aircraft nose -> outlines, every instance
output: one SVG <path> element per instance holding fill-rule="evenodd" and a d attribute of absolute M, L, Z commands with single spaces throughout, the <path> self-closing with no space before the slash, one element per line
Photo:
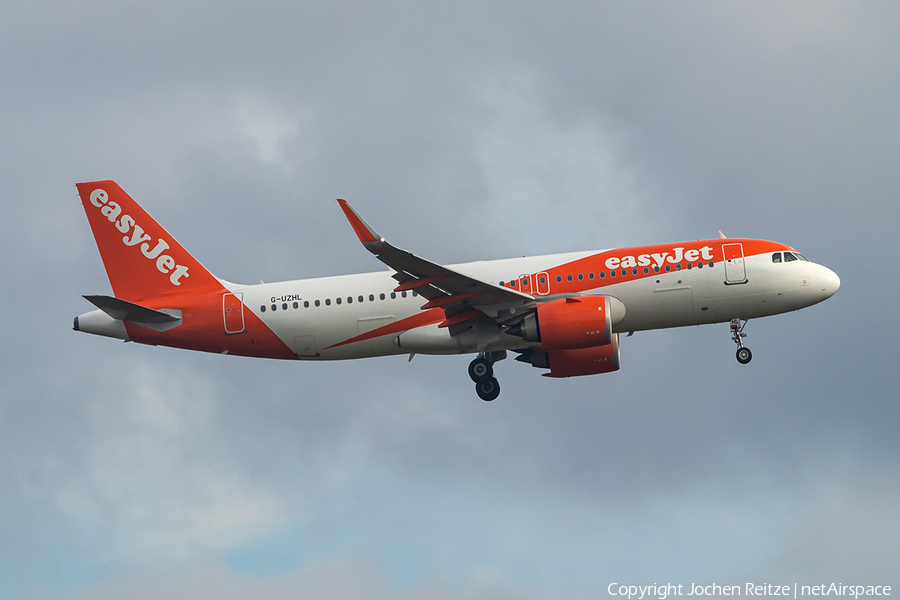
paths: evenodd
<path fill-rule="evenodd" d="M 840 286 L 840 279 L 838 275 L 826 267 L 820 266 L 822 273 L 818 278 L 820 281 L 820 288 L 823 295 L 823 299 L 829 298 L 836 293 Z"/>

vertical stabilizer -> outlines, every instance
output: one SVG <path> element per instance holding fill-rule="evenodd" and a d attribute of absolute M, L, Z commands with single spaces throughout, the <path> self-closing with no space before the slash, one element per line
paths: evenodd
<path fill-rule="evenodd" d="M 112 180 L 77 184 L 78 191 L 116 298 L 132 302 L 155 296 L 178 292 L 198 294 L 223 290 L 222 284 L 181 246 L 177 241 Z"/>

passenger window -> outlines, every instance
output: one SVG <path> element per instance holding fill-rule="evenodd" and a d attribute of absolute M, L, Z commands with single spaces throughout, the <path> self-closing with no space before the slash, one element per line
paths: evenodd
<path fill-rule="evenodd" d="M 510 281 L 510 286 L 514 288 L 517 286 L 517 282 L 515 281 Z"/>
<path fill-rule="evenodd" d="M 589 279 L 592 280 L 595 278 L 593 271 L 588 274 Z"/>
<path fill-rule="evenodd" d="M 637 268 L 633 268 L 632 270 L 632 274 L 635 275 L 639 274 L 638 273 L 638 269 Z"/>
<path fill-rule="evenodd" d="M 605 272 L 601 271 L 600 273 L 599 271 L 599 277 L 602 279 L 606 278 L 605 277 Z"/>
<path fill-rule="evenodd" d="M 785 262 L 790 262 L 795 261 L 798 259 L 790 252 L 784 252 L 784 258 Z"/>
<path fill-rule="evenodd" d="M 320 300 L 316 299 L 318 300 L 315 300 L 315 305 L 316 307 L 320 307 Z"/>
<path fill-rule="evenodd" d="M 380 293 L 379 297 L 381 301 L 382 300 L 385 300 L 386 297 L 384 293 Z"/>
<path fill-rule="evenodd" d="M 666 272 L 670 272 L 671 270 L 671 266 L 668 264 L 665 265 L 665 270 Z"/>
<path fill-rule="evenodd" d="M 263 305 L 260 308 L 261 313 L 266 311 L 266 307 L 267 306 Z"/>
<path fill-rule="evenodd" d="M 309 301 L 304 301 L 304 308 L 308 308 L 310 305 Z"/>
<path fill-rule="evenodd" d="M 611 270 L 610 273 L 610 277 L 616 277 L 616 272 L 615 270 Z"/>
<path fill-rule="evenodd" d="M 541 276 L 539 281 L 541 285 L 545 285 L 547 282 L 546 277 L 542 276 Z"/>
<path fill-rule="evenodd" d="M 395 292 L 391 292 L 390 296 L 391 298 L 392 299 L 396 299 L 396 294 Z"/>
<path fill-rule="evenodd" d="M 777 252 L 772 255 L 772 262 L 775 263 L 781 263 L 782 261 L 782 254 L 779 252 Z"/>
<path fill-rule="evenodd" d="M 646 274 L 650 273 L 649 272 L 649 269 L 646 267 L 643 268 L 643 273 Z"/>
<path fill-rule="evenodd" d="M 627 269 L 622 269 L 621 274 L 624 278 L 628 274 Z"/>
<path fill-rule="evenodd" d="M 331 304 L 331 300 L 330 299 L 326 299 L 325 301 L 325 305 L 328 306 L 332 305 Z"/>
<path fill-rule="evenodd" d="M 557 276 L 556 279 L 557 283 L 560 283 L 562 280 L 561 276 Z"/>
<path fill-rule="evenodd" d="M 523 278 L 522 281 L 522 287 L 528 287 L 529 283 L 529 281 L 527 278 Z"/>
<path fill-rule="evenodd" d="M 568 276 L 567 274 L 567 280 L 568 282 L 572 282 L 573 281 L 573 277 L 570 273 Z"/>
<path fill-rule="evenodd" d="M 579 273 L 578 275 L 578 279 L 579 281 L 583 281 L 584 277 L 582 273 Z"/>
<path fill-rule="evenodd" d="M 336 304 L 340 305 L 342 303 L 342 299 L 339 297 L 337 298 L 336 299 Z"/>
<path fill-rule="evenodd" d="M 407 296 L 407 292 L 406 291 L 402 291 L 404 292 L 401 292 L 401 296 L 404 298 L 408 297 Z"/>

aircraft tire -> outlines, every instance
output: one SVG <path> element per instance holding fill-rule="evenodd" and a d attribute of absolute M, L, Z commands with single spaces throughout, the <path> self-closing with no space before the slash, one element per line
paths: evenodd
<path fill-rule="evenodd" d="M 483 381 L 476 383 L 476 392 L 481 399 L 488 402 L 492 401 L 498 397 L 500 392 L 500 388 L 498 380 L 492 377 Z"/>
<path fill-rule="evenodd" d="M 749 363 L 752 359 L 752 353 L 749 348 L 741 347 L 737 349 L 736 355 L 737 361 L 741 364 L 745 364 Z"/>
<path fill-rule="evenodd" d="M 493 376 L 493 369 L 491 364 L 486 358 L 478 357 L 471 362 L 468 368 L 468 372 L 471 379 L 475 384 L 491 379 Z"/>

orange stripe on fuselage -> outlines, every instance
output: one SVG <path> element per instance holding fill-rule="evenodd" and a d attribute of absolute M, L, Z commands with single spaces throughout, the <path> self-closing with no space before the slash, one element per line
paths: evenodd
<path fill-rule="evenodd" d="M 221 291 L 202 295 L 169 295 L 157 296 L 142 303 L 145 307 L 157 309 L 176 309 L 182 312 L 182 325 L 165 331 L 158 331 L 129 322 L 124 323 L 130 339 L 138 343 L 165 346 L 199 351 L 265 358 L 296 359 L 295 353 L 256 315 L 245 304 L 243 308 L 245 331 L 235 334 L 225 334 L 222 296 L 229 292 L 223 287 Z"/>
<path fill-rule="evenodd" d="M 764 240 L 740 238 L 718 238 L 690 242 L 650 245 L 611 249 L 548 269 L 542 269 L 539 273 L 548 273 L 550 293 L 577 293 L 587 289 L 592 289 L 665 274 L 666 264 L 670 267 L 670 272 L 676 272 L 678 266 L 685 271 L 689 262 L 695 269 L 700 261 L 706 269 L 710 261 L 717 265 L 724 261 L 723 245 L 742 244 L 744 258 L 767 253 L 794 249 L 783 244 Z M 511 278 L 504 286 L 519 290 L 521 278 Z M 610 271 L 616 271 L 615 277 L 610 277 Z M 659 267 L 659 272 L 655 271 L 654 267 Z M 589 279 L 592 273 L 595 279 Z M 578 280 L 580 274 L 584 279 Z M 605 277 L 600 277 L 602 271 Z"/>
<path fill-rule="evenodd" d="M 326 350 L 352 343 L 359 342 L 395 333 L 399 333 L 435 323 L 442 322 L 445 318 L 444 311 L 439 308 L 434 308 L 414 315 L 372 330 L 328 347 Z"/>

